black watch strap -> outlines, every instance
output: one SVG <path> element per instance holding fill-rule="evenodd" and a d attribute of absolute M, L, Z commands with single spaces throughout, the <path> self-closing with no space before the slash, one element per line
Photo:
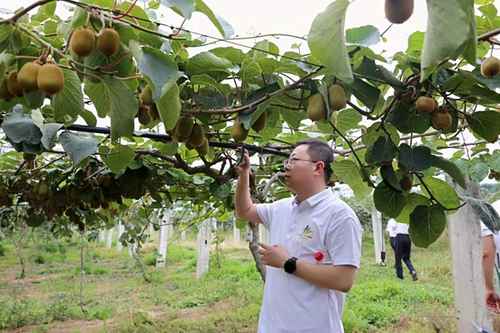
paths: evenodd
<path fill-rule="evenodd" d="M 295 257 L 291 257 L 284 263 L 284 267 L 283 267 L 286 273 L 293 274 L 296 270 L 296 261 L 299 259 Z"/>

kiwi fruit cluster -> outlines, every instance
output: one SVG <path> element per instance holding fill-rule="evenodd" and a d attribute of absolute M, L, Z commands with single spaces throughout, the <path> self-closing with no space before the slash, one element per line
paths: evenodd
<path fill-rule="evenodd" d="M 411 16 L 413 12 L 414 8 L 414 0 L 385 0 L 385 13 L 386 17 L 391 23 L 395 24 L 399 24 L 403 23 L 408 20 Z"/>
<path fill-rule="evenodd" d="M 500 73 L 500 59 L 497 58 L 493 56 L 491 56 L 482 62 L 481 67 L 481 73 L 484 77 L 488 78 L 492 78 L 496 76 Z"/>
<path fill-rule="evenodd" d="M 416 99 L 415 105 L 417 112 L 422 113 L 426 113 L 431 115 L 432 127 L 438 130 L 448 130 L 452 125 L 453 118 L 448 109 L 448 107 L 444 106 L 439 107 L 437 101 L 433 98 L 429 96 L 421 96 Z"/>
<path fill-rule="evenodd" d="M 319 92 L 315 94 L 310 96 L 308 99 L 307 116 L 313 121 L 325 120 L 327 116 L 327 109 L 324 102 L 323 98 Z M 345 108 L 347 104 L 347 99 L 346 94 L 344 89 L 341 85 L 337 84 L 332 84 L 328 89 L 328 98 L 331 111 L 335 111 L 340 110 Z"/>
<path fill-rule="evenodd" d="M 96 49 L 106 56 L 110 57 L 116 54 L 120 47 L 120 37 L 117 31 L 112 28 L 104 28 L 97 34 L 90 28 L 84 26 L 73 31 L 70 39 L 69 46 L 74 53 L 80 57 L 85 57 L 91 54 Z"/>
<path fill-rule="evenodd" d="M 200 155 L 204 156 L 208 153 L 209 147 L 209 143 L 207 138 L 205 132 L 204 128 L 199 124 L 194 121 L 193 117 L 187 116 L 181 116 L 177 122 L 175 127 L 170 133 L 175 141 L 184 143 L 188 149 L 196 149 Z"/>
<path fill-rule="evenodd" d="M 141 91 L 139 95 L 139 106 L 138 111 L 136 115 L 141 125 L 146 126 L 152 122 L 161 119 L 156 105 L 153 100 L 151 87 L 147 84 Z"/>
<path fill-rule="evenodd" d="M 48 95 L 52 95 L 56 94 L 62 90 L 64 86 L 64 75 L 62 70 L 57 64 L 49 62 L 42 64 L 38 59 L 36 61 L 25 63 L 19 71 L 13 70 L 8 73 L 0 85 L 0 98 L 4 100 L 9 100 L 15 97 L 21 97 L 26 93 L 32 92 L 38 90 L 43 92 Z"/>

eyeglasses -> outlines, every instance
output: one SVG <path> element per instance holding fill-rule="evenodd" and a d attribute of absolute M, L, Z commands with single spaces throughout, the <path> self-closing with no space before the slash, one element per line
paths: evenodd
<path fill-rule="evenodd" d="M 290 159 L 286 159 L 283 161 L 283 165 L 286 169 L 287 166 L 292 166 L 294 165 L 296 161 L 302 161 L 314 163 L 319 162 L 316 160 L 311 160 L 296 158 L 288 158 Z"/>

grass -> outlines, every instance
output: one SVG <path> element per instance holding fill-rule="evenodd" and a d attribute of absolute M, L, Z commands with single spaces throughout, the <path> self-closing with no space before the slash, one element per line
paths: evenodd
<path fill-rule="evenodd" d="M 25 331 L 44 332 L 52 330 L 70 332 L 255 332 L 260 308 L 263 287 L 246 244 L 225 244 L 219 268 L 212 257 L 210 272 L 198 281 L 195 277 L 196 251 L 192 242 L 170 244 L 166 268 L 159 270 L 154 268 L 156 253 L 153 242 L 146 246 L 143 255 L 146 269 L 151 281 L 147 283 L 126 250 L 119 252 L 91 243 L 86 247 L 84 268 L 83 311 L 80 305 L 80 290 L 79 247 L 77 242 L 46 240 L 41 243 L 31 243 L 21 251 L 27 260 L 26 279 L 15 279 L 19 272 L 18 257 L 13 244 L 7 241 L 2 242 L 3 255 L 0 260 L 0 328 L 7 331 L 21 328 Z M 386 268 L 374 264 L 373 245 L 369 238 L 365 241 L 361 268 L 354 287 L 348 295 L 343 320 L 347 332 L 435 332 L 437 327 L 443 332 L 455 332 L 453 317 L 453 294 L 448 245 L 446 237 L 427 249 L 414 249 L 413 260 L 419 274 L 419 281 L 415 282 L 408 278 L 403 281 L 396 279 L 391 261 Z"/>

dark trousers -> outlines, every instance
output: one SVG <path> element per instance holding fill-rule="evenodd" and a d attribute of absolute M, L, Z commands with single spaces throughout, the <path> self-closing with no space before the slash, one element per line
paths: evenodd
<path fill-rule="evenodd" d="M 395 245 L 395 237 L 389 237 L 391 247 L 395 253 L 396 250 Z"/>
<path fill-rule="evenodd" d="M 403 279 L 403 274 L 402 261 L 404 262 L 411 274 L 415 274 L 415 270 L 412 263 L 410 259 L 411 251 L 411 241 L 409 235 L 405 234 L 397 234 L 394 240 L 395 256 L 395 264 L 396 274 L 398 278 Z"/>

